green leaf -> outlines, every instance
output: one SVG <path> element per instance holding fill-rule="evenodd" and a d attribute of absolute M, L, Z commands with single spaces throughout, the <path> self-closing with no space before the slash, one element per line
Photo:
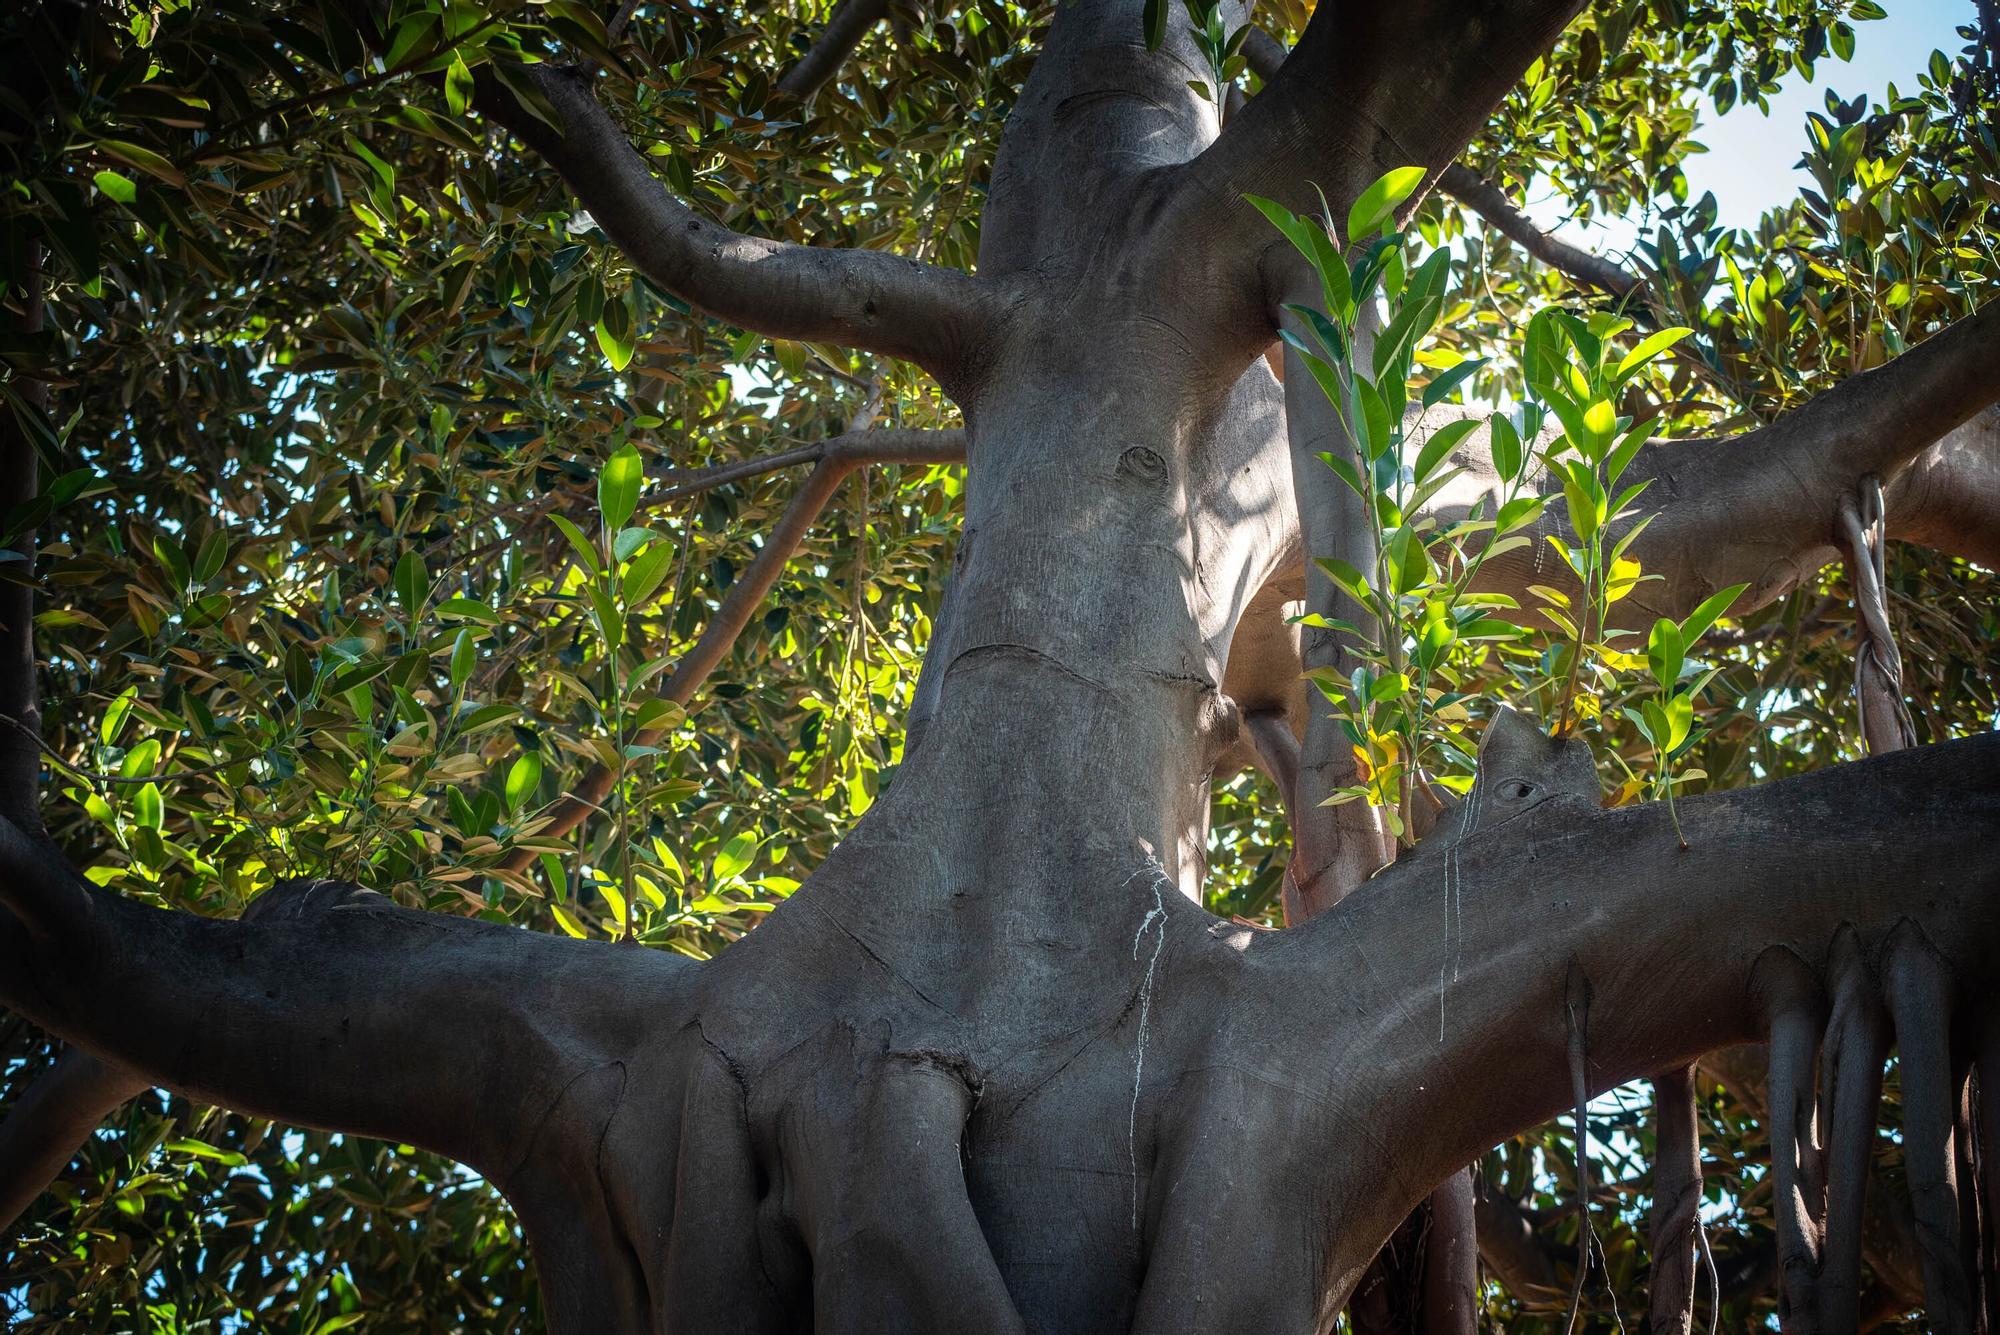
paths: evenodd
<path fill-rule="evenodd" d="M 616 562 L 624 562 L 632 558 L 633 554 L 657 535 L 652 529 L 643 527 L 626 527 L 618 530 L 612 545 L 612 553 Z"/>
<path fill-rule="evenodd" d="M 161 743 L 156 739 L 149 738 L 142 741 L 130 749 L 120 762 L 120 777 L 128 779 L 139 778 L 156 772 L 161 754 Z"/>
<path fill-rule="evenodd" d="M 644 605 L 666 578 L 675 550 L 665 542 L 657 542 L 632 560 L 623 577 L 621 589 L 625 604 L 630 608 L 636 609 Z"/>
<path fill-rule="evenodd" d="M 1625 355 L 1616 368 L 1615 375 L 1618 380 L 1625 379 L 1651 360 L 1694 332 L 1690 327 L 1673 327 L 1661 330 L 1647 337 Z"/>
<path fill-rule="evenodd" d="M 1452 448 L 1481 424 L 1477 419 L 1465 419 L 1449 423 L 1433 432 L 1422 448 L 1413 469 L 1413 477 L 1420 486 L 1447 456 Z"/>
<path fill-rule="evenodd" d="M 1659 618 L 1649 634 L 1647 648 L 1648 663 L 1656 683 L 1664 690 L 1670 690 L 1681 674 L 1684 663 L 1685 645 L 1680 627 L 1671 618 Z"/>
<path fill-rule="evenodd" d="M 185 179 L 169 160 L 153 150 L 125 141 L 106 139 L 97 142 L 96 147 L 99 151 L 129 166 L 145 172 L 177 189 L 185 186 Z"/>
<path fill-rule="evenodd" d="M 1425 408 L 1432 407 L 1448 398 L 1462 383 L 1486 365 L 1488 359 L 1478 358 L 1464 361 L 1435 377 L 1425 386 L 1421 401 Z"/>
<path fill-rule="evenodd" d="M 1355 425 L 1361 429 L 1363 456 L 1371 462 L 1386 453 L 1394 442 L 1394 426 L 1387 407 L 1377 389 L 1366 380 L 1357 377 L 1354 383 L 1354 394 L 1360 411 Z"/>
<path fill-rule="evenodd" d="M 1399 595 L 1412 592 L 1431 582 L 1435 575 L 1435 567 L 1430 558 L 1427 546 L 1407 526 L 1399 527 L 1385 545 L 1384 556 L 1391 582 L 1392 591 Z"/>
<path fill-rule="evenodd" d="M 397 596 L 407 617 L 413 620 L 419 615 L 429 588 L 429 577 L 421 554 L 413 548 L 406 551 L 396 565 L 392 582 Z"/>
<path fill-rule="evenodd" d="M 98 189 L 109 198 L 120 204 L 130 204 L 137 198 L 137 188 L 134 182 L 120 173 L 106 169 L 95 172 L 93 179 Z"/>
<path fill-rule="evenodd" d="M 1680 633 L 1684 643 L 1691 645 L 1697 642 L 1713 624 L 1735 601 L 1749 587 L 1745 582 L 1721 589 L 1703 601 L 1680 625 Z"/>
<path fill-rule="evenodd" d="M 561 930 L 571 938 L 584 939 L 587 935 L 586 931 L 564 908 L 553 904 L 548 907 L 552 916 Z"/>
<path fill-rule="evenodd" d="M 625 628 L 623 617 L 611 593 L 601 585 L 592 583 L 587 590 L 593 607 L 593 614 L 601 636 L 609 652 L 614 653 L 623 645 Z"/>
<path fill-rule="evenodd" d="M 1496 536 L 1507 534 L 1533 523 L 1540 518 L 1544 505 L 1545 497 L 1517 497 L 1503 505 L 1496 516 L 1495 527 Z"/>
<path fill-rule="evenodd" d="M 636 338 L 629 319 L 629 313 L 622 321 L 614 317 L 614 312 L 625 312 L 625 307 L 620 301 L 608 303 L 596 326 L 596 337 L 601 350 L 614 371 L 623 371 L 630 364 L 636 351 Z"/>
<path fill-rule="evenodd" d="M 542 762 L 538 753 L 531 751 L 522 754 L 510 767 L 504 783 L 504 799 L 509 812 L 518 811 L 526 801 L 532 798 L 538 790 L 542 774 Z"/>
<path fill-rule="evenodd" d="M 662 697 L 654 697 L 644 701 L 633 710 L 631 721 L 632 734 L 668 731 L 684 722 L 686 718 L 685 710 L 673 701 Z"/>
<path fill-rule="evenodd" d="M 455 115 L 463 115 L 471 104 L 474 88 L 473 76 L 462 57 L 455 53 L 445 73 L 445 91 L 448 108 Z"/>
<path fill-rule="evenodd" d="M 1662 707 L 1665 737 L 1656 736 L 1654 740 L 1670 757 L 1688 737 L 1692 729 L 1693 705 L 1691 696 L 1685 693 L 1678 693 L 1667 698 Z"/>
<path fill-rule="evenodd" d="M 1334 368 L 1308 348 L 1303 341 L 1289 330 L 1280 330 L 1281 338 L 1298 352 L 1316 383 L 1331 402 L 1340 403 L 1343 391 Z"/>
<path fill-rule="evenodd" d="M 614 452 L 601 468 L 598 483 L 599 505 L 605 530 L 614 533 L 623 527 L 635 509 L 643 476 L 643 462 L 636 446 L 627 443 Z"/>
<path fill-rule="evenodd" d="M 1588 544 L 1596 533 L 1602 522 L 1598 500 L 1587 486 L 1580 484 L 1574 475 L 1565 472 L 1562 486 L 1572 527 L 1581 543 Z"/>
<path fill-rule="evenodd" d="M 1371 497 L 1371 490 L 1364 486 L 1354 465 L 1350 460 L 1337 456 L 1331 452 L 1321 451 L 1317 457 L 1345 483 L 1351 491 L 1365 500 Z"/>
<path fill-rule="evenodd" d="M 1158 51 L 1166 36 L 1169 18 L 1168 0 L 1145 0 L 1142 17 L 1145 46 L 1148 51 Z"/>
<path fill-rule="evenodd" d="M 605 900 L 611 917 L 621 922 L 627 918 L 627 905 L 626 896 L 620 888 L 600 873 L 597 886 L 599 892 Z"/>
<path fill-rule="evenodd" d="M 136 699 L 137 687 L 133 685 L 128 687 L 115 698 L 107 708 L 99 726 L 100 743 L 108 746 L 114 743 Z"/>
<path fill-rule="evenodd" d="M 1346 234 L 1351 243 L 1371 236 L 1390 220 L 1397 208 L 1422 182 L 1425 172 L 1421 167 L 1410 166 L 1393 169 L 1383 175 L 1360 194 L 1349 209 Z"/>
<path fill-rule="evenodd" d="M 1341 559 L 1329 557 L 1314 558 L 1314 564 L 1341 589 L 1365 608 L 1372 608 L 1372 596 L 1368 580 L 1355 566 Z"/>
<path fill-rule="evenodd" d="M 1347 360 L 1347 340 L 1343 329 L 1324 313 L 1312 307 L 1288 302 L 1285 307 L 1305 321 L 1318 340 L 1326 356 L 1334 362 L 1343 362 Z"/>
<path fill-rule="evenodd" d="M 762 840 L 749 832 L 739 832 L 728 839 L 714 857 L 713 878 L 716 882 L 722 882 L 738 876 L 753 864 Z"/>
<path fill-rule="evenodd" d="M 1491 452 L 1496 470 L 1502 478 L 1510 481 L 1518 479 L 1524 460 L 1522 439 L 1509 417 L 1499 412 L 1490 417 L 1491 437 Z"/>
<path fill-rule="evenodd" d="M 1599 400 L 1587 406 L 1582 416 L 1583 427 L 1589 433 L 1590 445 L 1587 452 L 1594 458 L 1598 456 L 1616 431 L 1617 421 L 1615 409 L 1609 401 Z"/>
<path fill-rule="evenodd" d="M 227 560 L 229 548 L 228 532 L 217 528 L 206 537 L 200 547 L 193 567 L 192 578 L 195 583 L 205 585 L 221 572 Z"/>
<path fill-rule="evenodd" d="M 568 540 L 575 554 L 593 576 L 601 575 L 603 569 L 600 556 L 595 546 L 572 521 L 559 514 L 551 514 L 550 518 Z"/>
<path fill-rule="evenodd" d="M 488 624 L 497 624 L 501 619 L 498 613 L 484 602 L 463 596 L 455 596 L 441 602 L 435 609 L 438 616 L 477 621 Z"/>
<path fill-rule="evenodd" d="M 176 1139 L 164 1142 L 160 1147 L 166 1151 L 185 1154 L 222 1163 L 237 1168 L 249 1162 L 240 1152 L 226 1151 L 197 1140 L 189 1139 Z"/>
<path fill-rule="evenodd" d="M 192 569 L 181 547 L 163 536 L 155 536 L 151 542 L 155 556 L 173 577 L 176 592 L 184 592 L 192 581 Z"/>
<path fill-rule="evenodd" d="M 450 661 L 449 673 L 450 685 L 454 691 L 460 690 L 469 679 L 477 660 L 477 649 L 474 634 L 469 628 L 460 630 L 455 638 Z"/>
<path fill-rule="evenodd" d="M 134 820 L 138 826 L 154 830 L 163 829 L 165 804 L 158 784 L 148 782 L 137 789 L 133 799 Z"/>

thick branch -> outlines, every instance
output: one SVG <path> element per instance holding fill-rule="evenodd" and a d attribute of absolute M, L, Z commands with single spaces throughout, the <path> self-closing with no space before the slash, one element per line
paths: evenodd
<path fill-rule="evenodd" d="M 1483 1147 L 1554 1116 L 1571 1102 L 1563 1005 L 1565 978 L 1580 968 L 1591 985 L 1588 1085 L 1592 1093 L 1756 1035 L 1763 1021 L 1749 987 L 1759 960 L 1776 948 L 1823 976 L 1837 938 L 1850 929 L 1871 954 L 1913 933 L 1937 954 L 1950 990 L 1971 999 L 1992 985 L 2000 899 L 2000 736 L 1989 735 L 1901 752 L 1747 790 L 1682 800 L 1679 811 L 1689 847 L 1681 848 L 1660 805 L 1604 811 L 1584 797 L 1551 797 L 1454 845 L 1463 912 L 1454 943 L 1437 933 L 1429 911 L 1441 895 L 1443 856 L 1418 849 L 1307 927 L 1250 942 L 1282 973 L 1294 953 L 1303 977 L 1351 980 L 1341 1013 L 1369 1019 L 1337 1030 L 1324 1057 L 1327 1087 L 1347 1123 L 1389 1128 L 1375 1152 L 1329 1172 L 1351 1174 L 1327 1205 L 1335 1217 L 1369 1224 L 1345 1249 L 1356 1267 L 1422 1193 Z M 1298 1024 L 1295 1007 L 1277 975 L 1257 1020 L 1278 1036 Z M 1384 1191 L 1383 1163 L 1395 1163 L 1398 1190 Z M 1441 976 L 1441 959 L 1460 966 Z"/>
<path fill-rule="evenodd" d="M 1211 264 L 1238 278 L 1236 293 L 1218 285 L 1220 300 L 1261 304 L 1259 321 L 1245 304 L 1211 313 L 1214 326 L 1244 339 L 1234 350 L 1247 358 L 1260 350 L 1283 286 L 1268 291 L 1265 262 L 1293 263 L 1278 248 L 1282 241 L 1243 195 L 1269 196 L 1301 213 L 1318 212 L 1317 185 L 1343 224 L 1348 204 L 1387 170 L 1416 164 L 1435 174 L 1456 158 L 1521 72 L 1554 39 L 1580 6 L 1575 0 L 1531 0 L 1503 7 L 1470 4 L 1462 0 L 1421 0 L 1401 5 L 1327 5 L 1316 10 L 1300 41 L 1264 89 L 1186 171 L 1172 226 L 1175 242 L 1207 249 Z"/>
<path fill-rule="evenodd" d="M 807 102 L 840 68 L 869 31 L 889 10 L 888 0 L 840 0 L 823 32 L 808 50 L 777 82 L 776 92 Z"/>
<path fill-rule="evenodd" d="M 76 1156 L 79 1148 L 113 1110 L 148 1087 L 144 1081 L 73 1046 L 61 1053 L 53 1067 L 41 1074 L 0 1123 L 0 1237 Z"/>
<path fill-rule="evenodd" d="M 1455 162 L 1445 167 L 1435 181 L 1435 187 L 1473 210 L 1535 258 L 1578 281 L 1621 297 L 1641 284 L 1639 279 L 1613 262 L 1562 241 L 1541 229 L 1499 189 L 1462 164 Z M 1249 67 L 1267 84 L 1274 80 L 1289 55 L 1281 41 L 1261 29 L 1252 28 L 1240 48 Z"/>
<path fill-rule="evenodd" d="M 532 1132 L 576 1075 L 621 1056 L 622 1026 L 604 1026 L 605 1014 L 658 1014 L 694 967 L 671 953 L 621 949 L 398 908 L 384 897 L 338 882 L 288 882 L 266 892 L 253 919 L 222 921 L 156 910 L 86 886 L 45 846 L 0 821 L 0 860 L 6 908 L 21 909 L 58 898 L 83 902 L 66 931 L 36 940 L 12 913 L 0 912 L 0 1002 L 144 1080 L 258 1116 L 426 1145 L 504 1180 L 518 1164 Z"/>
<path fill-rule="evenodd" d="M 554 166 L 608 236 L 652 282 L 723 320 L 776 337 L 841 344 L 911 360 L 950 385 L 977 331 L 988 289 L 969 275 L 874 251 L 803 246 L 746 237 L 699 216 L 665 189 L 595 97 L 584 74 L 544 65 L 523 68 L 565 127 L 559 133 L 524 108 L 490 73 L 479 78 L 478 105 Z"/>

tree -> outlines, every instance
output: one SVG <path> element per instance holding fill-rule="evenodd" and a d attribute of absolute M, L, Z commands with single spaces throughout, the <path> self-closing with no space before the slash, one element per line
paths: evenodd
<path fill-rule="evenodd" d="M 1867 0 L 1731 7 L 1445 0 L 1262 10 L 1094 0 L 923 11 L 845 0 L 834 11 L 231 0 L 204 7 L 29 7 L 8 21 L 32 68 L 8 115 L 7 567 L 0 1000 L 24 1021 L 0 1153 L 10 1214 L 25 1208 L 114 1104 L 147 1092 L 19 1234 L 20 1303 L 58 1323 L 214 1319 L 239 1301 L 299 1328 L 508 1326 L 537 1290 L 553 1329 L 1326 1329 L 1468 1330 L 1480 1306 L 1526 1330 L 1649 1285 L 1656 1329 L 1691 1328 L 1702 1197 L 1755 1219 L 1707 1305 L 1837 1332 L 1916 1308 L 1953 1332 L 1994 1322 L 1992 970 L 2000 764 L 1992 720 L 1997 457 L 1992 45 L 1935 60 L 1916 95 L 1829 104 L 1804 158 L 1821 188 L 1744 234 L 1686 195 L 1695 87 L 1721 108 L 1853 43 Z M 1628 266 L 1575 252 L 1523 221 L 1508 184 L 1544 176 L 1585 211 L 1659 210 Z M 1592 1164 L 1651 1157 L 1651 1276 L 1635 1274 L 1636 1203 L 1594 1211 Z M 1703 1188 L 1698 1110 L 1773 1166 Z M 1660 1095 L 1591 1152 L 1591 1098 L 1647 1076 Z M 1850 685 L 1881 757 L 1843 764 Z M 856 507 L 840 534 L 815 524 L 840 493 Z"/>

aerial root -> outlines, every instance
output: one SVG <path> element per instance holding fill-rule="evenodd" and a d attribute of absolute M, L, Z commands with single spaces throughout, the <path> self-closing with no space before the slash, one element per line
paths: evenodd
<path fill-rule="evenodd" d="M 1572 1335 L 1576 1326 L 1595 1239 L 1589 1212 L 1591 1185 L 1587 1146 L 1588 1128 L 1588 1062 L 1587 1031 L 1591 989 L 1580 963 L 1572 958 L 1565 985 L 1565 1011 L 1568 1040 L 1568 1061 L 1574 1108 L 1574 1121 L 1578 1234 L 1578 1256 L 1564 1335 Z"/>
<path fill-rule="evenodd" d="M 1653 1261 L 1649 1325 L 1653 1335 L 1691 1335 L 1695 1293 L 1696 1235 L 1703 1189 L 1697 1121 L 1695 1072 L 1692 1066 L 1660 1074 L 1654 1078 L 1656 1133 L 1652 1214 L 1650 1218 L 1650 1248 Z"/>
<path fill-rule="evenodd" d="M 1985 1302 L 1981 1284 L 1982 1208 L 1978 1186 L 1980 1148 L 1977 1136 L 1977 1096 L 1971 1054 L 1954 1045 L 1951 1087 L 1953 1103 L 1953 1143 L 1954 1175 L 1958 1190 L 1961 1263 L 1968 1282 L 1968 1298 L 1975 1328 L 1986 1335 Z"/>
<path fill-rule="evenodd" d="M 1478 1258 L 1471 1170 L 1462 1170 L 1431 1193 L 1431 1225 L 1423 1268 L 1422 1335 L 1472 1335 L 1477 1329 Z"/>
<path fill-rule="evenodd" d="M 776 1149 L 790 1218 L 811 1257 L 813 1329 L 823 1335 L 904 1330 L 951 1330 L 973 1335 L 1024 1335 L 1026 1330 L 972 1207 L 960 1155 L 964 1130 L 978 1099 L 981 1079 L 969 1065 L 947 1053 L 890 1048 L 888 1030 L 837 1024 L 787 1057 L 768 1104 L 753 1096 L 753 1121 L 777 1127 Z"/>
<path fill-rule="evenodd" d="M 1915 1221 L 1930 1327 L 1941 1335 L 1971 1335 L 1974 1329 L 1972 1296 L 1962 1239 L 1954 1133 L 1960 1101 L 1949 1046 L 1952 1006 L 1946 965 L 1916 927 L 1906 921 L 1890 938 L 1883 968 L 1900 1059 L 1904 1122 L 1904 1155 Z"/>
<path fill-rule="evenodd" d="M 1824 1128 L 1827 1163 L 1827 1201 L 1816 1307 L 1821 1335 L 1857 1335 L 1859 1324 L 1861 1250 L 1865 1204 L 1889 1031 L 1878 988 L 1852 929 L 1844 927 L 1833 943 L 1830 965 L 1833 999 L 1821 1070 L 1819 1121 Z"/>
<path fill-rule="evenodd" d="M 2000 1017 L 1989 1015 L 1982 1018 L 1975 1051 L 1974 1082 L 1976 1109 L 1979 1205 L 1981 1228 L 1977 1275 L 1984 1299 L 1987 1331 L 2000 1333 L 2000 1228 L 1996 1228 L 1995 1212 L 2000 1209 L 2000 1156 L 1995 1153 L 2000 1144 Z"/>
<path fill-rule="evenodd" d="M 1780 1311 L 1785 1331 L 1809 1335 L 1817 1331 L 1817 1290 L 1825 1214 L 1824 1172 L 1815 1123 L 1814 1074 L 1823 1022 L 1822 997 L 1809 969 L 1790 950 L 1772 949 L 1758 963 L 1755 982 L 1768 1014 L 1769 1116 L 1774 1211 L 1783 1284 Z"/>

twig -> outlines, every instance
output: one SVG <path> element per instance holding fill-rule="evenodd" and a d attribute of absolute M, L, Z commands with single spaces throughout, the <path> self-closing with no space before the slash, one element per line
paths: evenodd
<path fill-rule="evenodd" d="M 175 772 L 141 776 L 112 775 L 83 768 L 72 763 L 45 740 L 38 731 L 11 715 L 0 714 L 0 723 L 10 727 L 32 740 L 42 753 L 66 773 L 92 783 L 111 785 L 136 785 L 170 783 L 214 775 L 250 762 L 256 757 L 247 757 Z"/>
<path fill-rule="evenodd" d="M 770 455 L 702 468 L 666 471 L 658 475 L 661 485 L 642 499 L 641 506 L 650 506 L 804 463 L 839 462 L 849 468 L 870 464 L 951 463 L 965 458 L 966 442 L 963 429 L 929 429 L 881 428 L 877 429 L 852 429 L 837 437 Z"/>

